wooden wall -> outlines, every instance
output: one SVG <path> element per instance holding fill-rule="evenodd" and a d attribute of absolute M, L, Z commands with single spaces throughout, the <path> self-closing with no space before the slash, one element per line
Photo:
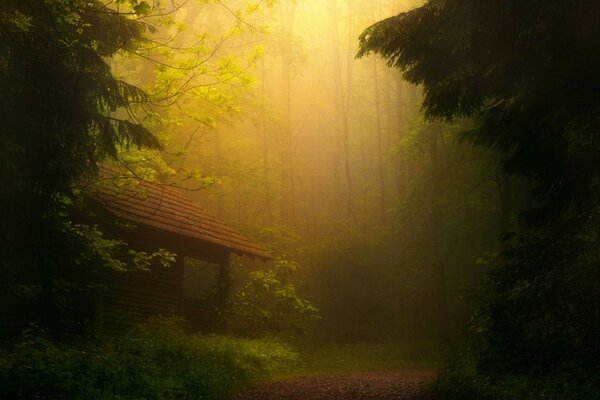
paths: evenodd
<path fill-rule="evenodd" d="M 102 294 L 101 311 L 104 320 L 110 325 L 120 322 L 130 323 L 143 322 L 154 315 L 175 316 L 183 317 L 183 302 L 181 274 L 182 270 L 182 262 L 177 262 L 170 267 L 166 268 L 155 263 L 149 271 L 121 272 L 110 272 L 105 275 L 105 287 Z M 117 321 L 123 318 L 127 321 Z"/>
<path fill-rule="evenodd" d="M 116 218 L 99 208 L 96 219 L 107 222 L 101 226 L 107 237 L 122 239 L 133 249 L 151 253 L 161 249 L 165 249 L 177 255 L 175 264 L 168 268 L 163 267 L 157 264 L 152 266 L 151 271 L 119 272 L 111 271 L 105 274 L 103 281 L 105 286 L 100 296 L 98 310 L 104 326 L 109 329 L 122 323 L 135 323 L 147 321 L 149 317 L 157 315 L 183 317 L 191 328 L 198 329 L 214 326 L 216 317 L 215 304 L 209 304 L 193 299 L 184 299 L 183 288 L 183 269 L 184 257 L 194 258 L 221 265 L 223 271 L 220 275 L 219 287 L 225 294 L 228 290 L 228 283 L 229 249 L 170 233 L 153 227 L 138 225 L 126 228 L 126 223 L 115 224 Z"/>

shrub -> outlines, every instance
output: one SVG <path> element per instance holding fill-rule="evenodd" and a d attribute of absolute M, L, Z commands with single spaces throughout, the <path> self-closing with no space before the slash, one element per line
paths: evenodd
<path fill-rule="evenodd" d="M 226 317 L 229 330 L 243 336 L 256 337 L 267 335 L 286 337 L 304 333 L 310 324 L 319 318 L 317 309 L 308 301 L 299 297 L 296 292 L 293 284 L 287 282 L 288 278 L 297 268 L 297 263 L 278 258 L 273 269 L 265 271 L 258 271 L 251 273 L 249 282 L 235 294 L 229 303 Z"/>
<path fill-rule="evenodd" d="M 563 364 L 576 364 L 584 369 L 597 368 L 600 357 L 600 347 L 598 339 L 600 332 L 600 254 L 597 235 L 594 230 L 598 221 L 590 220 L 591 227 L 577 232 L 568 231 L 564 228 L 541 229 L 531 232 L 524 232 L 506 241 L 498 263 L 494 265 L 483 284 L 478 290 L 480 306 L 472 325 L 476 333 L 477 345 L 478 370 L 487 373 L 508 373 L 543 374 L 563 367 Z"/>
<path fill-rule="evenodd" d="M 600 400 L 600 378 L 592 371 L 582 370 L 573 366 L 555 370 L 550 373 L 536 376 L 512 373 L 482 375 L 476 371 L 477 360 L 469 356 L 461 356 L 450 361 L 436 383 L 433 386 L 433 390 L 439 399 L 450 400 L 582 400 Z"/>
<path fill-rule="evenodd" d="M 275 372 L 288 370 L 298 361 L 298 355 L 282 344 L 258 340 L 238 339 L 216 336 L 187 335 L 172 322 L 154 322 L 138 328 L 124 336 L 87 341 L 76 346 L 64 346 L 47 341 L 37 334 L 26 336 L 22 344 L 7 354 L 0 363 L 0 391 L 4 398 L 17 399 L 159 399 L 163 400 L 180 399 L 219 399 L 234 389 Z"/>

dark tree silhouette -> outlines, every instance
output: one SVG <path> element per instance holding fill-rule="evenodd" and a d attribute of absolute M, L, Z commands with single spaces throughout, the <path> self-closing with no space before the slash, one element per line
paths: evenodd
<path fill-rule="evenodd" d="M 0 279 L 3 299 L 22 296 L 14 291 L 26 283 L 31 296 L 42 300 L 40 304 L 47 306 L 54 302 L 49 299 L 56 292 L 54 274 L 74 263 L 75 258 L 85 258 L 84 251 L 77 243 L 82 241 L 81 232 L 74 232 L 66 215 L 73 184 L 93 175 L 99 162 L 109 156 L 116 157 L 118 148 L 133 145 L 150 148 L 161 148 L 159 141 L 133 117 L 132 107 L 148 100 L 143 91 L 114 77 L 106 60 L 119 52 L 133 50 L 144 42 L 148 25 L 135 17 L 137 12 L 147 12 L 142 1 L 128 14 L 122 14 L 98 1 L 82 1 L 5 0 L 0 6 L 0 158 L 0 255 Z M 43 307 L 42 314 L 50 317 L 51 311 Z M 11 300 L 1 302 L 10 308 Z M 34 293 L 45 293 L 40 297 Z"/>
<path fill-rule="evenodd" d="M 593 184 L 600 174 L 600 154 L 597 147 L 600 128 L 600 82 L 597 72 L 600 68 L 600 59 L 596 50 L 600 45 L 600 28 L 597 22 L 600 15 L 600 3 L 592 1 L 487 1 L 431 0 L 423 6 L 379 22 L 365 30 L 361 35 L 359 57 L 373 52 L 382 55 L 390 65 L 401 69 L 409 82 L 422 85 L 424 92 L 423 109 L 430 118 L 472 117 L 480 123 L 477 128 L 465 133 L 465 138 L 475 143 L 491 147 L 504 154 L 506 170 L 533 176 L 537 181 L 536 195 L 548 201 L 545 215 L 560 213 L 590 199 L 597 200 L 598 192 Z"/>

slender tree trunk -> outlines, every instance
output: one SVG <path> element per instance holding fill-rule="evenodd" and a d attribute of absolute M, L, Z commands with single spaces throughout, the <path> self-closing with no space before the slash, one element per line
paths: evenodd
<path fill-rule="evenodd" d="M 354 194 L 350 158 L 350 135 L 349 120 L 351 99 L 353 78 L 352 68 L 354 64 L 354 54 L 348 51 L 346 63 L 346 92 L 345 101 L 342 99 L 343 111 L 344 109 L 343 118 L 344 158 L 346 182 L 348 190 L 347 218 L 352 220 L 356 224 L 356 220 Z M 353 48 L 356 40 L 354 21 L 354 0 L 348 0 L 348 48 Z"/>
<path fill-rule="evenodd" d="M 265 105 L 266 97 L 266 69 L 264 57 L 261 60 L 261 126 L 262 134 L 262 155 L 263 163 L 264 185 L 264 200 L 266 215 L 266 222 L 268 226 L 273 226 L 273 208 L 271 200 L 271 169 L 269 157 L 269 133 L 267 121 Z M 263 12 L 262 18 L 264 25 L 265 20 Z"/>
<path fill-rule="evenodd" d="M 377 169 L 378 175 L 379 197 L 378 211 L 379 221 L 381 224 L 385 224 L 386 220 L 386 202 L 385 179 L 384 159 L 383 150 L 383 136 L 381 118 L 381 104 L 380 99 L 379 76 L 376 57 L 372 57 L 373 84 L 374 86 L 375 114 L 376 121 L 375 126 L 377 141 Z M 375 2 L 371 0 L 372 19 L 375 20 Z"/>
<path fill-rule="evenodd" d="M 510 227 L 510 219 L 512 207 L 512 182 L 509 176 L 503 173 L 499 180 L 498 184 L 499 192 L 500 211 L 499 222 L 499 229 L 501 235 L 509 231 Z"/>
<path fill-rule="evenodd" d="M 230 263 L 230 259 L 229 255 L 225 255 L 219 263 L 218 267 L 216 295 L 216 301 L 217 307 L 223 307 L 225 306 L 230 295 L 232 283 L 231 268 Z"/>
<path fill-rule="evenodd" d="M 392 101 L 393 95 L 393 85 L 388 84 L 384 86 L 384 108 L 386 116 L 386 126 L 384 130 L 385 134 L 384 139 L 384 152 L 383 167 L 385 179 L 385 194 L 384 205 L 387 207 L 393 192 L 393 184 L 394 176 L 390 170 L 392 135 L 399 130 L 399 126 L 397 126 L 397 119 L 396 115 L 400 110 L 395 109 Z M 393 81 L 392 73 L 397 73 L 397 71 L 389 69 L 391 70 L 384 74 L 384 80 Z M 387 222 L 387 214 L 386 219 L 384 222 Z"/>
<path fill-rule="evenodd" d="M 447 343 L 449 339 L 449 325 L 446 282 L 445 260 L 443 258 L 443 222 L 445 218 L 445 206 L 438 201 L 443 197 L 443 190 L 442 186 L 444 177 L 444 166 L 442 165 L 439 145 L 442 139 L 443 127 L 439 123 L 431 126 L 431 147 L 430 151 L 432 175 L 431 183 L 432 187 L 431 194 L 432 208 L 430 225 L 431 243 L 431 250 L 433 254 L 432 266 L 434 282 L 433 281 L 434 297 L 436 302 L 435 309 L 438 337 L 441 343 Z"/>
<path fill-rule="evenodd" d="M 377 59 L 373 57 L 373 86 L 375 90 L 375 131 L 377 138 L 377 175 L 379 187 L 379 205 L 378 209 L 379 221 L 381 224 L 385 224 L 385 205 L 386 201 L 385 196 L 385 172 L 383 150 L 383 134 L 381 126 L 381 105 L 379 89 L 379 77 L 377 69 Z"/>
<path fill-rule="evenodd" d="M 285 0 L 280 3 L 281 11 L 281 21 L 284 34 L 282 65 L 282 76 L 284 115 L 282 134 L 282 149 L 281 153 L 282 157 L 281 162 L 282 166 L 281 185 L 282 189 L 281 198 L 281 216 L 283 221 L 292 225 L 296 225 L 295 194 L 294 157 L 294 144 L 292 128 L 291 79 L 292 79 L 291 70 L 293 62 L 293 52 L 294 14 L 294 2 L 291 0 Z"/>
<path fill-rule="evenodd" d="M 348 116 L 349 104 L 349 92 L 351 80 L 350 65 L 347 66 L 347 80 L 348 86 L 345 95 L 344 93 L 342 72 L 339 35 L 338 26 L 338 17 L 337 0 L 330 0 L 332 32 L 332 44 L 334 85 L 334 93 L 336 108 L 337 131 L 342 147 L 344 174 L 346 182 L 346 211 L 344 216 L 349 219 L 355 218 L 354 211 L 353 188 L 350 166 L 350 152 Z"/>
<path fill-rule="evenodd" d="M 396 142 L 400 142 L 405 135 L 408 128 L 409 112 L 405 92 L 405 85 L 400 74 L 394 76 L 396 92 L 396 101 L 397 117 L 396 122 L 397 128 L 395 138 Z M 397 159 L 395 171 L 396 171 L 396 191 L 398 197 L 401 198 L 406 192 L 408 185 L 409 174 L 408 173 L 408 161 L 405 156 L 401 154 L 396 154 Z"/>
<path fill-rule="evenodd" d="M 222 145 L 222 134 L 221 130 L 217 128 L 213 133 L 214 135 L 214 175 L 221 177 L 223 174 L 222 166 L 223 162 Z M 216 211 L 218 219 L 222 219 L 224 215 L 225 203 L 225 195 L 224 190 L 222 185 L 219 185 L 216 190 Z"/>
<path fill-rule="evenodd" d="M 369 178 L 367 174 L 363 174 L 362 185 L 362 222 L 361 220 L 363 232 L 366 234 L 368 232 L 369 224 Z M 368 167 L 367 158 L 365 148 L 365 136 L 361 134 L 360 141 L 360 148 L 361 162 L 363 171 L 367 171 Z M 363 132 L 364 130 L 361 122 L 360 127 L 360 131 Z"/>

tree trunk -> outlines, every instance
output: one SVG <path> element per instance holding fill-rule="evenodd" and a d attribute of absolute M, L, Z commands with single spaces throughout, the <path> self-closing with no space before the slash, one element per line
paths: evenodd
<path fill-rule="evenodd" d="M 266 77 L 266 70 L 264 56 L 261 60 L 261 109 L 260 107 L 261 117 L 262 145 L 263 173 L 264 175 L 264 200 L 266 216 L 266 223 L 269 227 L 273 225 L 273 207 L 271 201 L 271 169 L 269 157 L 269 133 L 266 115 L 265 103 L 266 99 L 266 89 L 265 85 Z M 265 21 L 263 12 L 262 18 L 264 23 Z"/>
<path fill-rule="evenodd" d="M 296 222 L 295 197 L 294 152 L 292 126 L 291 83 L 291 70 L 293 62 L 293 53 L 292 49 L 293 45 L 294 21 L 294 2 L 291 0 L 285 0 L 280 3 L 281 18 L 284 40 L 283 46 L 282 69 L 282 76 L 284 115 L 282 131 L 281 154 L 281 216 L 282 222 L 295 226 Z"/>
<path fill-rule="evenodd" d="M 509 231 L 511 223 L 512 197 L 512 183 L 510 177 L 503 173 L 498 182 L 499 194 L 500 209 L 499 224 L 499 230 L 501 235 Z"/>
<path fill-rule="evenodd" d="M 381 105 L 380 100 L 379 77 L 377 65 L 378 59 L 372 56 L 373 85 L 374 87 L 375 113 L 376 121 L 375 127 L 377 142 L 377 167 L 378 177 L 379 195 L 378 214 L 380 224 L 385 224 L 386 220 L 386 202 L 385 179 L 385 174 L 383 148 L 383 136 L 381 118 Z M 373 0 L 371 0 L 371 7 L 373 20 L 375 20 L 375 4 Z"/>
<path fill-rule="evenodd" d="M 341 61 L 339 33 L 338 28 L 338 19 L 337 0 L 331 0 L 330 4 L 332 31 L 332 45 L 333 63 L 334 85 L 335 108 L 337 123 L 337 130 L 342 149 L 342 155 L 344 174 L 346 182 L 346 209 L 344 217 L 348 219 L 355 219 L 353 192 L 353 186 L 350 166 L 349 131 L 348 119 L 349 101 L 349 92 L 351 80 L 350 62 L 347 66 L 347 82 L 348 86 L 345 95 L 344 93 Z M 349 37 L 351 30 L 349 27 Z"/>
<path fill-rule="evenodd" d="M 431 219 L 430 224 L 430 231 L 431 239 L 430 243 L 433 256 L 432 264 L 433 278 L 433 286 L 435 302 L 435 312 L 437 328 L 437 335 L 440 343 L 448 343 L 449 339 L 449 327 L 446 282 L 445 260 L 443 258 L 443 232 L 445 213 L 445 206 L 438 201 L 444 196 L 443 190 L 444 168 L 441 161 L 439 146 L 442 139 L 443 129 L 441 124 L 438 123 L 431 126 L 431 146 L 430 150 L 432 175 L 431 184 L 432 188 L 431 193 L 432 210 L 430 215 Z"/>

